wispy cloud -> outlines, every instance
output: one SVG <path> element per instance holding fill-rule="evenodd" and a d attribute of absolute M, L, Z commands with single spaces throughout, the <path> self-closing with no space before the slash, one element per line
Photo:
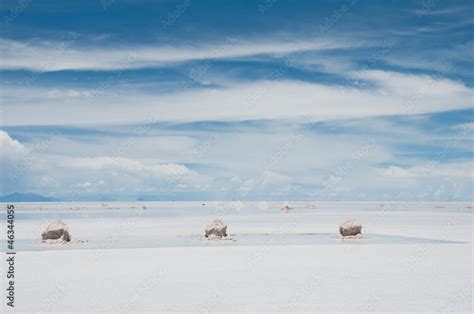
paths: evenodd
<path fill-rule="evenodd" d="M 235 83 L 223 88 L 215 89 L 178 91 L 171 93 L 138 93 L 132 90 L 125 91 L 121 90 L 108 91 L 87 105 L 87 97 L 77 97 L 88 94 L 87 90 L 76 91 L 39 88 L 10 88 L 3 94 L 8 101 L 3 121 L 4 125 L 87 124 L 101 124 L 130 123 L 144 121 L 153 113 L 159 121 L 247 120 L 249 119 L 299 119 L 310 116 L 314 120 L 391 115 L 399 115 L 428 113 L 460 109 L 472 108 L 473 90 L 462 83 L 444 78 L 435 78 L 425 75 L 414 75 L 385 71 L 368 71 L 355 72 L 361 82 L 366 84 L 359 88 L 282 80 L 274 81 L 258 81 L 250 83 Z M 59 98 L 50 96 L 63 95 Z M 107 118 L 102 118 L 105 113 Z"/>
<path fill-rule="evenodd" d="M 47 58 L 55 47 L 62 47 L 65 43 L 52 41 L 38 42 L 23 42 L 6 39 L 0 40 L 0 53 L 2 57 L 0 68 L 5 70 L 22 69 L 34 71 L 87 70 L 107 70 L 130 69 L 161 66 L 174 63 L 210 59 L 239 58 L 258 55 L 279 55 L 307 51 L 314 51 L 354 47 L 361 44 L 345 40 L 323 39 L 289 40 L 267 39 L 244 40 L 234 36 L 230 36 L 220 42 L 173 46 L 167 45 L 150 45 L 103 47 L 82 47 L 77 44 L 70 44 L 56 54 L 51 62 L 46 63 L 41 58 Z"/>

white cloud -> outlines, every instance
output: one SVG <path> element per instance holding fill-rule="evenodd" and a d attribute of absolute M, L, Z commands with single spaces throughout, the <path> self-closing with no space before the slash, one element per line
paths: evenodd
<path fill-rule="evenodd" d="M 154 151 L 148 151 L 140 157 L 75 157 L 76 151 L 71 153 L 68 148 L 75 144 L 71 141 L 60 156 L 58 146 L 52 156 L 49 151 L 39 152 L 32 150 L 30 167 L 23 169 L 28 182 L 9 186 L 15 190 L 7 191 L 32 191 L 52 196 L 117 195 L 137 195 L 148 194 L 163 195 L 180 192 L 206 192 L 235 198 L 235 190 L 244 198 L 257 196 L 277 197 L 285 195 L 323 199 L 351 199 L 363 192 L 371 196 L 409 191 L 423 199 L 429 199 L 433 196 L 427 192 L 428 187 L 437 188 L 448 180 L 451 187 L 440 198 L 450 200 L 450 193 L 457 193 L 458 199 L 468 199 L 470 194 L 469 183 L 472 187 L 473 162 L 432 163 L 428 161 L 404 167 L 394 165 L 384 168 L 374 168 L 374 164 L 387 163 L 394 160 L 390 147 L 379 140 L 368 155 L 354 161 L 351 156 L 367 144 L 367 135 L 347 134 L 342 135 L 321 134 L 316 130 L 310 132 L 283 154 L 271 170 L 265 168 L 266 161 L 289 139 L 288 135 L 293 125 L 288 123 L 282 127 L 270 128 L 263 132 L 237 129 L 217 134 L 212 149 L 193 159 L 176 151 L 167 157 L 177 163 L 160 162 Z M 338 176 L 335 185 L 328 190 L 318 188 L 331 176 Z M 183 165 L 183 158 L 188 163 L 209 165 L 198 172 Z M 27 146 L 8 137 L 7 142 L 23 150 L 29 150 Z M 91 141 L 91 147 L 82 146 L 82 150 L 96 156 L 95 148 L 97 144 Z M 114 143 L 103 140 L 104 151 L 113 151 Z M 410 164 L 410 158 L 397 157 L 397 162 Z M 153 142 L 153 137 L 147 137 L 144 143 Z M 82 136 L 76 139 L 78 143 L 84 141 Z M 136 145 L 143 145 L 139 137 Z M 8 183 L 5 176 L 1 183 Z M 205 136 L 200 141 L 207 141 Z"/>
<path fill-rule="evenodd" d="M 71 89 L 63 90 L 58 89 L 54 89 L 47 92 L 47 97 L 51 98 L 55 98 L 62 99 L 69 97 L 91 97 L 92 95 L 90 91 L 84 90 L 85 91 Z"/>
<path fill-rule="evenodd" d="M 2 158 L 15 159 L 19 156 L 26 155 L 27 151 L 26 147 L 18 141 L 14 139 L 12 139 L 8 133 L 2 130 L 0 130 L 0 157 Z"/>
<path fill-rule="evenodd" d="M 234 184 L 239 192 L 246 194 L 265 193 L 271 195 L 277 190 L 283 188 L 287 189 L 292 180 L 289 176 L 283 175 L 269 170 L 263 172 L 260 176 L 242 181 L 239 177 L 234 177 L 230 179 L 230 183 Z M 258 170 L 255 172 L 258 173 Z"/>
<path fill-rule="evenodd" d="M 197 173 L 187 168 L 186 166 L 173 163 L 165 164 L 154 164 L 150 165 L 141 163 L 141 162 L 120 157 L 95 157 L 93 158 L 72 158 L 64 159 L 60 164 L 62 167 L 74 169 L 74 168 L 79 169 L 101 171 L 122 171 L 127 173 L 141 176 L 144 175 L 156 176 L 162 178 L 175 177 L 186 177 L 192 175 L 197 175 Z"/>
<path fill-rule="evenodd" d="M 395 166 L 389 166 L 388 168 L 381 170 L 381 173 L 386 176 L 401 177 L 411 177 L 412 175 L 413 174 L 409 171 L 403 168 Z"/>
<path fill-rule="evenodd" d="M 260 81 L 249 83 L 235 83 L 224 88 L 200 90 L 192 90 L 153 94 L 131 90 L 111 90 L 87 105 L 87 98 L 53 99 L 43 96 L 48 93 L 39 88 L 9 88 L 3 93 L 8 101 L 3 120 L 5 125 L 31 125 L 131 123 L 145 121 L 151 116 L 155 116 L 157 121 L 194 121 L 217 120 L 274 119 L 299 119 L 305 117 L 314 121 L 328 119 L 348 118 L 391 115 L 418 114 L 472 108 L 474 93 L 472 89 L 459 82 L 447 79 L 434 79 L 425 75 L 414 75 L 383 71 L 363 71 L 356 74 L 359 78 L 375 85 L 370 88 L 355 89 L 343 86 L 334 86 L 296 81 Z M 107 120 L 103 118 L 106 113 Z"/>
<path fill-rule="evenodd" d="M 0 130 L 0 172 L 2 176 L 0 183 L 0 189 L 2 194 L 13 192 L 18 186 L 22 186 L 28 178 L 29 169 L 34 161 L 30 158 L 28 149 L 21 143 L 17 140 L 13 139 L 7 132 Z"/>
<path fill-rule="evenodd" d="M 270 171 L 264 171 L 262 178 L 262 185 L 283 185 L 288 184 L 292 181 L 291 177 L 274 172 Z"/>
<path fill-rule="evenodd" d="M 358 76 L 363 79 L 371 81 L 383 87 L 388 91 L 402 91 L 407 94 L 412 94 L 423 88 L 432 87 L 434 89 L 429 91 L 432 93 L 438 93 L 443 94 L 447 92 L 464 92 L 469 89 L 463 84 L 447 79 L 440 78 L 436 79 L 428 75 L 414 75 L 402 73 L 378 70 L 366 70 L 364 71 L 352 72 L 353 75 Z"/>
<path fill-rule="evenodd" d="M 469 122 L 467 123 L 462 123 L 454 126 L 453 128 L 456 130 L 466 131 L 472 133 L 474 131 L 474 122 Z M 469 138 L 472 139 L 472 135 L 471 133 Z"/>
<path fill-rule="evenodd" d="M 0 39 L 0 53 L 2 57 L 0 69 L 25 69 L 39 71 L 79 70 L 103 70 L 126 69 L 161 66 L 172 63 L 209 59 L 239 58 L 263 54 L 280 55 L 303 51 L 323 50 L 350 47 L 358 45 L 347 40 L 339 41 L 325 39 L 311 40 L 295 40 L 291 41 L 274 39 L 246 41 L 231 37 L 226 40 L 218 43 L 195 45 L 165 46 L 139 46 L 126 48 L 122 47 L 81 47 L 72 40 L 61 42 L 40 42 L 28 43 L 4 39 Z"/>
<path fill-rule="evenodd" d="M 242 182 L 240 178 L 241 177 L 235 176 L 231 178 L 230 182 L 240 184 Z"/>
<path fill-rule="evenodd" d="M 6 132 L 0 130 L 0 168 L 2 175 L 1 194 L 16 192 L 35 192 L 55 196 L 82 197 L 90 194 L 111 195 L 139 195 L 147 191 L 156 193 L 174 191 L 179 185 L 181 190 L 192 191 L 197 191 L 202 189 L 212 181 L 212 179 L 193 170 L 182 164 L 176 163 L 157 163 L 155 157 L 150 163 L 122 157 L 73 157 L 66 147 L 60 155 L 53 154 L 47 149 L 36 150 L 32 148 L 38 143 L 30 143 L 30 148 L 14 139 Z M 53 146 L 56 152 L 60 151 L 62 137 L 58 134 Z M 88 153 L 94 154 L 93 150 Z"/>
<path fill-rule="evenodd" d="M 428 160 L 428 161 L 420 165 L 404 168 L 396 166 L 390 166 L 384 169 L 379 169 L 379 172 L 383 175 L 388 177 L 403 178 L 439 177 L 447 177 L 452 178 L 456 177 L 465 178 L 474 178 L 474 163 L 473 161 L 453 163 L 440 163 Z"/>

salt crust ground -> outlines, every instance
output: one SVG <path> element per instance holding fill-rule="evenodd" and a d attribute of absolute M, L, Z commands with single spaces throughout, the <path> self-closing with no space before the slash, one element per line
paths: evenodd
<path fill-rule="evenodd" d="M 16 253 L 16 312 L 78 312 L 103 311 L 114 312 L 145 311 L 265 311 L 269 312 L 314 311 L 379 312 L 384 311 L 445 312 L 450 311 L 472 313 L 473 263 L 472 230 L 472 212 L 422 211 L 369 212 L 365 211 L 322 211 L 290 215 L 279 212 L 277 207 L 277 212 L 247 215 L 228 214 L 223 217 L 232 234 L 246 233 L 303 232 L 337 232 L 338 224 L 352 216 L 364 224 L 363 232 L 462 241 L 463 244 L 324 245 L 306 246 L 259 246 L 237 247 L 233 246 L 136 249 L 77 250 L 71 249 Z M 84 239 L 92 237 L 106 239 L 119 230 L 122 238 L 145 238 L 175 234 L 199 234 L 211 218 L 206 216 L 191 217 L 165 217 L 150 219 L 136 218 L 129 227 L 123 228 L 124 219 L 71 219 L 67 221 L 73 237 Z M 47 219 L 17 220 L 16 231 L 17 239 L 37 239 Z M 294 222 L 288 228 L 289 219 Z"/>
<path fill-rule="evenodd" d="M 420 245 L 315 246 L 244 247 L 131 249 L 109 249 L 97 254 L 96 250 L 82 250 L 23 252 L 17 255 L 17 311 L 109 311 L 113 312 L 144 311 L 324 311 L 355 311 L 359 312 L 402 311 L 441 311 L 445 310 L 470 312 L 472 308 L 471 244 L 438 245 Z"/>

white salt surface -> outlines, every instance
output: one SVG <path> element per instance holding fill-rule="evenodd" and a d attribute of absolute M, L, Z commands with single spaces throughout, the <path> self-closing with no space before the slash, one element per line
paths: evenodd
<path fill-rule="evenodd" d="M 80 214 L 66 218 L 71 210 L 48 209 L 69 224 L 72 237 L 91 240 L 100 239 L 108 243 L 101 249 L 79 249 L 66 245 L 60 248 L 18 252 L 16 258 L 16 312 L 76 312 L 104 311 L 109 312 L 156 311 L 253 311 L 282 312 L 323 311 L 376 312 L 386 311 L 443 312 L 472 312 L 472 258 L 472 209 L 464 209 L 465 204 L 419 205 L 399 206 L 390 210 L 380 210 L 378 203 L 330 204 L 313 203 L 317 208 L 305 209 L 304 204 L 291 204 L 295 209 L 294 213 L 280 213 L 281 203 L 270 204 L 267 210 L 258 209 L 256 204 L 246 204 L 239 210 L 216 211 L 210 204 L 204 209 L 193 203 L 179 204 L 176 213 L 165 212 L 163 204 L 147 204 L 147 211 L 164 211 L 163 215 L 145 217 L 128 212 L 129 220 L 120 215 L 130 204 L 121 203 L 122 209 L 106 212 L 102 218 L 89 218 Z M 155 238 L 171 236 L 199 236 L 211 218 L 223 218 L 228 226 L 228 231 L 238 240 L 239 234 L 295 235 L 301 233 L 337 233 L 340 223 L 349 218 L 355 218 L 363 224 L 363 233 L 385 235 L 417 237 L 427 239 L 459 242 L 373 244 L 357 243 L 301 245 L 275 245 L 270 241 L 248 246 L 223 245 L 212 247 L 161 247 L 132 249 L 118 248 L 121 241 L 150 241 Z M 45 219 L 44 211 L 36 211 L 34 205 L 26 204 L 23 209 L 17 209 L 16 234 L 18 240 L 31 241 L 39 238 L 42 228 L 52 217 Z M 94 212 L 96 204 L 77 204 L 88 208 L 83 212 Z M 186 209 L 194 212 L 186 216 Z"/>

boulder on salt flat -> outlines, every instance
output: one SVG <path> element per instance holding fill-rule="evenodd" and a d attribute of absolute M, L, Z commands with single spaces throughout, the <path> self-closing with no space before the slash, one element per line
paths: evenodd
<path fill-rule="evenodd" d="M 224 237 L 227 237 L 227 225 L 224 224 L 221 220 L 217 219 L 215 219 L 206 227 L 205 232 L 205 237 L 209 239 L 220 239 Z"/>
<path fill-rule="evenodd" d="M 355 236 L 360 234 L 362 229 L 362 225 L 354 219 L 350 219 L 341 224 L 339 230 L 339 231 L 341 235 L 345 237 L 348 236 Z"/>
<path fill-rule="evenodd" d="M 282 209 L 281 207 L 281 211 L 286 212 L 290 212 L 295 209 L 287 205 L 285 205 Z"/>
<path fill-rule="evenodd" d="M 57 240 L 61 239 L 66 242 L 70 242 L 71 238 L 69 232 L 68 227 L 65 223 L 60 220 L 57 220 L 49 225 L 46 229 L 42 234 L 42 240 Z"/>

